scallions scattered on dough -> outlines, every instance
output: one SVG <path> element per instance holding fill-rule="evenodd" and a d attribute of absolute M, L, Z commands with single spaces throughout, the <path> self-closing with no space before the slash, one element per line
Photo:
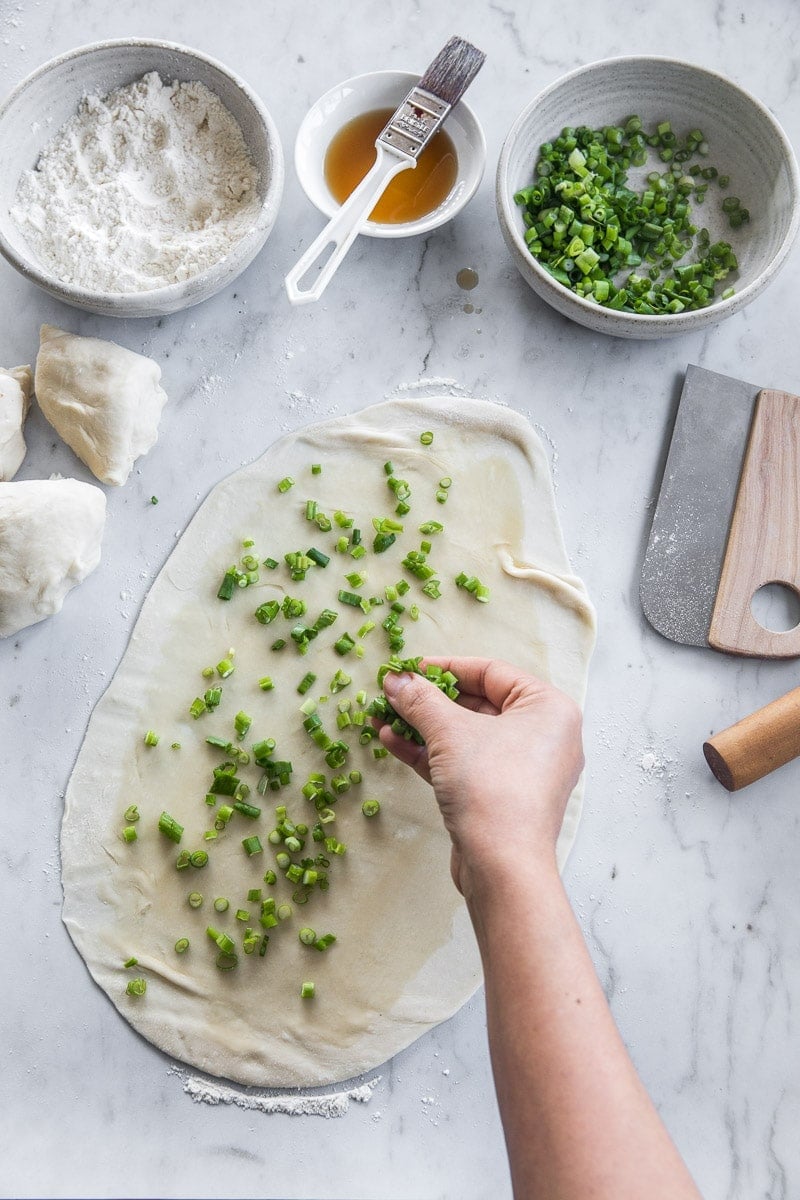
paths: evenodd
<path fill-rule="evenodd" d="M 264 655 L 278 651 L 311 657 L 312 668 L 296 678 L 297 718 L 317 762 L 296 783 L 293 763 L 281 755 L 277 739 L 264 727 L 275 702 L 258 707 L 257 696 L 276 689 L 272 674 L 258 674 L 259 664 L 237 660 L 231 647 L 200 673 L 209 685 L 185 710 L 208 729 L 203 741 L 212 755 L 204 788 L 198 796 L 198 825 L 189 832 L 209 848 L 178 851 L 177 870 L 212 868 L 217 850 L 233 833 L 242 846 L 241 890 L 212 900 L 213 911 L 228 927 L 203 924 L 219 971 L 244 970 L 239 954 L 273 964 L 262 969 L 280 969 L 267 954 L 269 942 L 319 895 L 339 886 L 340 862 L 348 854 L 345 825 L 358 812 L 372 821 L 383 809 L 370 773 L 389 753 L 379 742 L 372 718 L 388 722 L 395 733 L 421 743 L 421 735 L 399 717 L 381 690 L 387 672 L 412 671 L 423 675 L 453 700 L 459 695 L 456 676 L 413 655 L 404 657 L 407 621 L 416 622 L 447 587 L 486 602 L 490 589 L 468 570 L 444 582 L 436 566 L 432 538 L 442 536 L 445 526 L 434 518 L 406 524 L 416 501 L 398 458 L 383 463 L 383 477 L 395 510 L 359 522 L 350 509 L 330 507 L 328 516 L 318 499 L 290 497 L 295 481 L 288 475 L 277 482 L 278 503 L 295 505 L 300 523 L 295 547 L 260 547 L 250 534 L 241 541 L 242 558 L 225 568 L 215 591 L 221 602 L 238 604 L 237 595 L 259 585 L 259 603 L 245 608 L 244 618 L 271 630 L 263 645 Z M 353 680 L 367 638 L 383 647 L 384 660 L 377 673 L 377 695 Z M 330 605 L 313 614 L 302 588 L 321 571 L 330 577 Z M 303 945 L 324 953 L 337 943 L 335 933 L 319 934 L 305 922 L 295 934 Z M 157 829 L 171 842 L 180 843 L 185 829 L 168 811 L 161 811 Z M 454 480 L 437 472 L 425 502 L 446 502 Z M 124 840 L 135 840 L 138 809 L 132 805 L 125 814 Z M 176 929 L 175 953 L 183 955 L 191 944 L 188 934 Z M 238 712 L 224 694 L 236 670 Z M 200 891 L 188 892 L 188 908 L 200 911 L 205 903 Z M 299 985 L 302 999 L 315 996 L 315 983 L 306 980 Z M 257 801 L 271 793 L 285 793 L 271 809 Z M 314 527 L 314 543 L 309 547 L 301 531 L 306 522 Z M 251 870 L 265 854 L 270 864 L 254 878 Z M 432 445 L 432 431 L 418 435 L 421 447 Z M 356 798 L 366 776 L 372 795 Z M 155 746 L 160 736 L 150 729 L 143 740 Z M 320 462 L 311 466 L 312 476 L 323 473 Z M 375 830 L 391 828 L 384 819 Z M 371 523 L 372 539 L 362 536 Z M 211 827 L 202 830 L 202 813 Z M 262 884 L 276 893 L 264 896 Z M 272 573 L 261 581 L 262 567 Z"/>

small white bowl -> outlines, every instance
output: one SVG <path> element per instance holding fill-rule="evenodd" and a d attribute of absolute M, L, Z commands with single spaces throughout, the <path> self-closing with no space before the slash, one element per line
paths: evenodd
<path fill-rule="evenodd" d="M 0 143 L 3 147 L 3 171 L 0 175 L 0 252 L 23 276 L 66 303 L 98 314 L 126 318 L 168 314 L 200 302 L 230 284 L 249 264 L 262 247 L 275 222 L 283 191 L 284 161 L 278 132 L 267 110 L 249 86 L 220 63 L 195 50 L 169 42 L 127 39 L 85 45 L 46 63 L 18 85 L 0 106 Z M 34 167 L 42 149 L 76 112 L 80 101 L 88 94 L 103 95 L 137 80 L 153 70 L 165 81 L 201 82 L 214 92 L 239 124 L 260 177 L 258 214 L 251 228 L 220 262 L 184 281 L 159 288 L 137 292 L 95 292 L 63 282 L 36 258 L 10 214 L 21 173 Z"/>
<path fill-rule="evenodd" d="M 593 330 L 623 337 L 642 339 L 660 338 L 702 330 L 743 309 L 766 288 L 786 261 L 800 225 L 800 175 L 791 145 L 774 117 L 761 102 L 719 74 L 681 61 L 658 57 L 625 57 L 595 62 L 565 75 L 538 95 L 516 120 L 503 145 L 496 175 L 496 203 L 503 236 L 521 274 L 534 291 L 560 313 Z M 734 285 L 736 294 L 697 311 L 663 315 L 648 315 L 613 311 L 580 297 L 554 279 L 536 260 L 525 245 L 522 209 L 514 203 L 514 193 L 531 184 L 540 145 L 558 135 L 565 126 L 589 125 L 593 128 L 622 123 L 631 113 L 640 116 L 647 129 L 667 119 L 679 135 L 700 127 L 710 146 L 707 164 L 730 176 L 731 190 L 751 213 L 750 222 L 733 231 L 713 200 L 724 195 L 711 181 L 703 208 L 690 203 L 697 223 L 708 228 L 712 240 L 730 241 L 740 267 L 722 286 Z"/>
<path fill-rule="evenodd" d="M 298 178 L 309 199 L 327 217 L 333 217 L 341 206 L 328 187 L 324 173 L 325 156 L 333 136 L 348 122 L 361 114 L 383 108 L 396 108 L 411 88 L 419 82 L 419 74 L 389 70 L 368 73 L 346 80 L 326 92 L 311 108 L 301 124 L 296 139 L 294 157 Z M 380 238 L 399 238 L 428 232 L 453 218 L 473 196 L 482 179 L 486 158 L 486 145 L 482 128 L 472 111 L 462 99 L 449 113 L 443 127 L 452 140 L 456 151 L 458 165 L 457 178 L 450 192 L 440 205 L 425 216 L 414 221 L 401 223 L 380 223 L 368 221 L 361 231 L 363 235 Z"/>

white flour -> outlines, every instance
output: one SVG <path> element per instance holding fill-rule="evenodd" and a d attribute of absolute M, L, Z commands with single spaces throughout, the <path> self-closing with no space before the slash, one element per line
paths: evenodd
<path fill-rule="evenodd" d="M 380 1075 L 359 1086 L 344 1091 L 325 1094 L 255 1094 L 212 1080 L 184 1074 L 179 1068 L 172 1068 L 169 1073 L 179 1075 L 183 1080 L 183 1091 L 196 1102 L 215 1106 L 220 1104 L 231 1105 L 250 1111 L 258 1111 L 266 1114 L 311 1115 L 332 1118 L 345 1116 L 352 1102 L 368 1104 L 380 1079 Z"/>
<path fill-rule="evenodd" d="M 85 96 L 78 110 L 42 152 L 35 169 L 22 174 L 11 213 L 35 253 L 62 281 L 92 289 L 123 292 L 148 290 L 188 279 L 219 261 L 246 232 L 257 216 L 259 175 L 248 152 L 240 126 L 214 93 L 198 82 L 164 84 L 155 72 L 106 96 Z"/>

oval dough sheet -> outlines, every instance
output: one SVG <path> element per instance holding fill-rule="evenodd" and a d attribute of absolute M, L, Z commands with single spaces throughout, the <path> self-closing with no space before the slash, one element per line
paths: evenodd
<path fill-rule="evenodd" d="M 406 576 L 400 560 L 420 543 L 419 523 L 440 519 L 446 532 L 432 537 L 430 560 L 443 584 L 440 600 L 427 599 L 415 578 L 404 601 L 421 607 L 417 623 L 404 616 L 405 654 L 470 654 L 503 657 L 541 674 L 581 701 L 594 637 L 594 614 L 581 581 L 572 575 L 561 536 L 545 453 L 526 421 L 509 409 L 478 400 L 417 398 L 387 402 L 288 436 L 212 490 L 153 585 L 113 681 L 96 707 L 68 787 L 62 830 L 64 922 L 93 976 L 127 1020 L 157 1047 L 199 1069 L 252 1086 L 313 1086 L 336 1082 L 374 1068 L 459 1009 L 482 981 L 479 957 L 467 913 L 449 875 L 449 842 L 429 787 L 391 758 L 377 760 L 345 730 L 351 749 L 345 769 L 361 768 L 364 780 L 339 798 L 334 829 L 349 851 L 330 865 L 331 884 L 272 933 L 266 956 L 240 954 L 238 968 L 224 973 L 215 966 L 216 948 L 204 932 L 209 923 L 241 940 L 236 908 L 252 909 L 251 925 L 258 927 L 258 905 L 247 905 L 248 888 L 288 899 L 285 880 L 272 889 L 261 882 L 274 857 L 267 841 L 276 804 L 287 804 L 290 819 L 313 825 L 314 809 L 299 792 L 310 771 L 331 772 L 302 727 L 297 683 L 308 670 L 319 677 L 308 697 L 325 694 L 338 667 L 353 675 L 352 685 L 318 709 L 334 738 L 336 703 L 362 689 L 375 696 L 377 667 L 388 655 L 382 607 L 371 612 L 377 627 L 363 638 L 364 659 L 336 654 L 332 643 L 347 630 L 355 638 L 365 615 L 335 600 L 347 572 L 366 569 L 368 597 Z M 254 718 L 245 746 L 265 736 L 277 739 L 275 758 L 293 761 L 292 785 L 260 797 L 254 786 L 261 773 L 251 766 L 239 770 L 263 816 L 253 821 L 237 815 L 215 842 L 202 841 L 215 817 L 204 801 L 214 768 L 225 756 L 204 744 L 208 734 L 233 738 L 233 716 L 242 709 Z M 296 623 L 281 616 L 265 628 L 252 617 L 259 603 L 288 594 L 306 599 L 308 624 L 327 605 L 340 614 L 301 657 L 290 639 L 281 653 L 269 648 Z M 398 542 L 383 554 L 373 554 L 371 517 L 395 512 L 383 467 L 386 459 L 411 486 L 411 509 Z M 369 549 L 359 562 L 333 551 L 339 527 L 326 534 L 304 518 L 309 497 L 330 517 L 337 508 L 353 515 Z M 215 595 L 225 569 L 247 552 L 282 563 L 224 603 Z M 232 649 L 237 670 L 222 682 L 222 704 L 195 722 L 187 710 L 208 685 L 200 672 Z M 177 847 L 156 830 L 162 808 L 186 827 L 180 849 L 208 848 L 207 868 L 175 870 Z M 311 546 L 330 554 L 330 563 L 293 584 L 283 563 L 284 552 Z M 463 569 L 491 586 L 491 604 L 481 605 L 451 581 Z M 581 803 L 577 790 L 569 804 L 558 849 L 562 863 L 575 836 Z M 299 943 L 296 929 L 306 924 L 339 940 L 323 954 Z M 141 808 L 137 843 L 122 843 L 123 812 L 133 802 Z M 124 989 L 131 973 L 147 977 L 146 997 L 129 997 Z M 241 838 L 259 833 L 265 852 L 248 859 Z M 382 802 L 379 817 L 364 819 L 360 802 L 373 796 Z M 434 501 L 439 478 L 454 479 L 446 505 Z M 192 889 L 204 893 L 203 908 L 192 910 L 185 899 Z M 300 983 L 315 980 L 315 1000 L 300 1000 Z M 157 748 L 143 745 L 147 728 L 161 734 Z M 284 495 L 276 484 L 286 474 L 298 482 Z M 213 911 L 216 895 L 230 899 L 228 913 Z M 262 693 L 257 680 L 269 673 L 275 690 Z M 190 949 L 179 957 L 173 943 L 190 937 Z M 420 446 L 419 433 L 434 432 L 432 446 Z M 133 954 L 140 964 L 132 973 L 121 964 Z"/>

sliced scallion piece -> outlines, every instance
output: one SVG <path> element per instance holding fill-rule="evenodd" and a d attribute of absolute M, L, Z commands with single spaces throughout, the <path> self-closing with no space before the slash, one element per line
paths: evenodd
<path fill-rule="evenodd" d="M 178 822 L 167 812 L 163 811 L 159 817 L 158 826 L 159 831 L 166 835 L 169 839 L 176 843 L 180 843 L 185 828 Z"/>

